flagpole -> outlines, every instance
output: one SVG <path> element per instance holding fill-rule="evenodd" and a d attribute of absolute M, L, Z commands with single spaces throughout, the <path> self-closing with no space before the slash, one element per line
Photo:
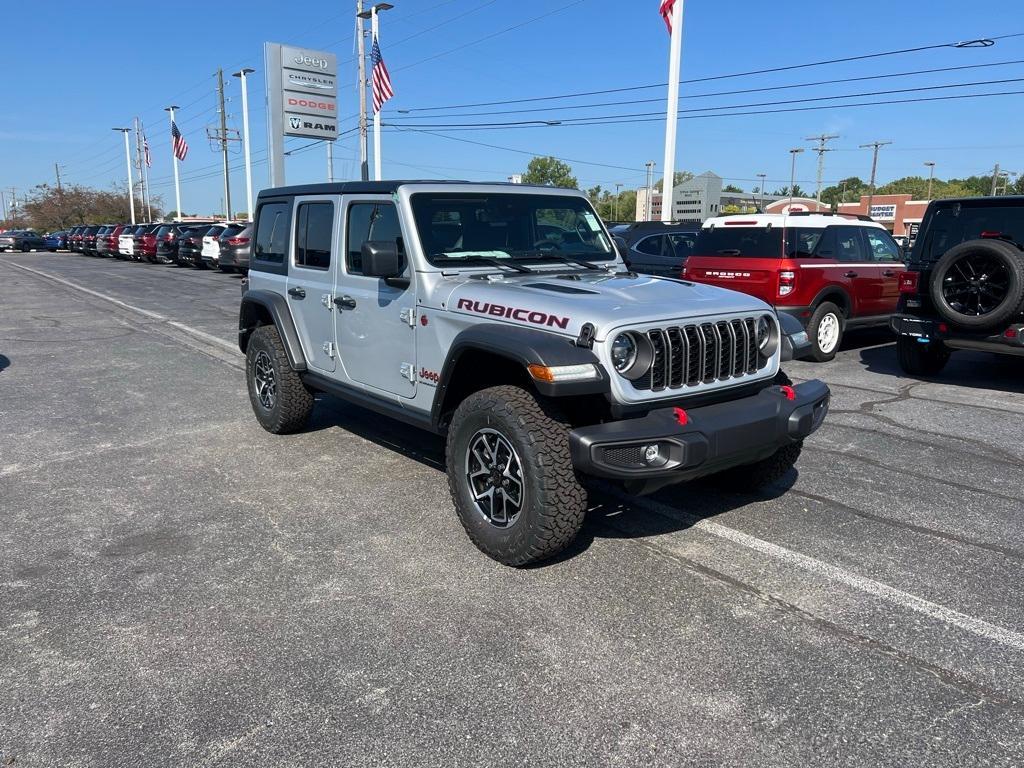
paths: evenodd
<path fill-rule="evenodd" d="M 663 170 L 664 175 L 661 220 L 665 222 L 672 222 L 674 214 L 674 186 L 679 98 L 683 12 L 684 0 L 676 0 L 671 8 L 671 34 L 664 159 Z"/>
<path fill-rule="evenodd" d="M 172 138 L 172 160 L 174 176 L 176 208 L 176 220 L 182 218 L 180 187 L 179 174 L 177 157 L 175 153 Z M 178 108 L 175 104 L 164 109 L 169 113 L 170 124 L 174 125 L 175 114 L 174 110 Z"/>
<path fill-rule="evenodd" d="M 374 150 L 374 178 L 378 181 L 382 180 L 382 170 L 381 165 L 382 161 L 380 109 L 374 109 L 373 118 Z M 376 4 L 371 9 L 371 44 L 379 44 L 378 34 L 379 30 L 378 11 Z"/>

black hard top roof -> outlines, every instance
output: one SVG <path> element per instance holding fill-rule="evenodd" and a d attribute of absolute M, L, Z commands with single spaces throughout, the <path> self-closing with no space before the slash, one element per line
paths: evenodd
<path fill-rule="evenodd" d="M 331 194 L 392 194 L 404 185 L 452 185 L 507 186 L 512 190 L 538 188 L 550 191 L 556 188 L 547 186 L 524 184 L 515 184 L 508 182 L 474 182 L 458 180 L 418 180 L 351 181 L 288 186 L 265 189 L 259 192 L 259 197 L 268 197 L 298 195 Z M 566 192 L 574 191 L 566 188 Z"/>

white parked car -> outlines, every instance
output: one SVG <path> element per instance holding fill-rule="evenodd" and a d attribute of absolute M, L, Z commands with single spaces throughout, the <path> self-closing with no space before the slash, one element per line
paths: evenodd
<path fill-rule="evenodd" d="M 208 266 L 215 267 L 218 265 L 220 254 L 219 236 L 226 230 L 226 225 L 217 224 L 212 226 L 202 238 L 201 258 Z"/>
<path fill-rule="evenodd" d="M 137 226 L 129 226 L 124 228 L 118 238 L 118 255 L 131 260 L 134 256 L 134 238 L 135 232 L 140 228 Z"/>

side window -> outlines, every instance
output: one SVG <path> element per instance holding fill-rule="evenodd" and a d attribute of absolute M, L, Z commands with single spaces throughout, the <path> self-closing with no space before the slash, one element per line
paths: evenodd
<path fill-rule="evenodd" d="M 685 234 L 673 234 L 668 236 L 676 258 L 684 258 L 690 255 L 693 251 L 695 239 L 693 235 L 687 233 Z"/>
<path fill-rule="evenodd" d="M 865 234 L 867 239 L 869 254 L 870 258 L 875 261 L 886 262 L 890 261 L 895 262 L 902 262 L 902 255 L 896 243 L 887 233 L 871 228 L 865 228 Z"/>
<path fill-rule="evenodd" d="M 290 232 L 291 206 L 290 202 L 276 202 L 265 204 L 259 207 L 257 214 L 258 223 L 253 257 L 255 261 L 273 264 L 284 264 L 286 255 Z"/>
<path fill-rule="evenodd" d="M 862 241 L 861 227 L 841 226 L 835 228 L 835 258 L 842 262 L 858 262 L 867 260 Z"/>
<path fill-rule="evenodd" d="M 637 243 L 635 248 L 638 252 L 650 255 L 660 256 L 662 252 L 663 239 L 663 235 L 656 235 L 644 239 Z"/>
<path fill-rule="evenodd" d="M 318 202 L 314 203 L 303 203 L 298 206 L 295 249 L 295 264 L 301 268 L 327 270 L 330 266 L 334 213 L 334 205 L 330 202 Z"/>
<path fill-rule="evenodd" d="M 362 274 L 361 252 L 363 243 L 370 241 L 395 241 L 400 255 L 404 253 L 404 246 L 396 208 L 393 203 L 375 202 L 359 203 L 349 205 L 346 226 L 346 269 L 349 274 Z"/>

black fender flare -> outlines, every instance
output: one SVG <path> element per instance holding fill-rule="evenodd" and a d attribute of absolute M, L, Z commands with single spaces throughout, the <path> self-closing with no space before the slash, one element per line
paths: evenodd
<path fill-rule="evenodd" d="M 261 323 L 256 320 L 268 314 L 277 329 L 287 354 L 291 368 L 296 371 L 307 371 L 307 364 L 289 307 L 284 296 L 274 292 L 265 290 L 247 290 L 242 297 L 239 314 L 239 346 L 242 352 L 246 351 L 250 335 Z"/>
<path fill-rule="evenodd" d="M 810 351 L 811 345 L 807 332 L 799 319 L 784 312 L 777 313 L 779 322 L 781 338 L 781 360 L 785 362 L 801 357 Z"/>
<path fill-rule="evenodd" d="M 855 306 L 853 298 L 848 291 L 838 285 L 829 285 L 820 290 L 809 305 L 812 312 L 824 301 L 829 300 L 830 296 L 837 295 L 842 296 L 848 316 L 855 310 Z"/>
<path fill-rule="evenodd" d="M 532 364 L 551 367 L 569 365 L 594 364 L 599 372 L 599 378 L 587 381 L 549 383 L 532 380 L 539 393 L 546 396 L 558 397 L 609 392 L 610 386 L 609 376 L 592 350 L 575 344 L 573 339 L 540 330 L 499 323 L 486 323 L 469 327 L 458 334 L 450 346 L 440 375 L 432 408 L 432 423 L 439 424 L 443 415 L 446 396 L 450 388 L 453 373 L 463 355 L 469 351 L 480 351 L 516 362 L 525 368 Z"/>

